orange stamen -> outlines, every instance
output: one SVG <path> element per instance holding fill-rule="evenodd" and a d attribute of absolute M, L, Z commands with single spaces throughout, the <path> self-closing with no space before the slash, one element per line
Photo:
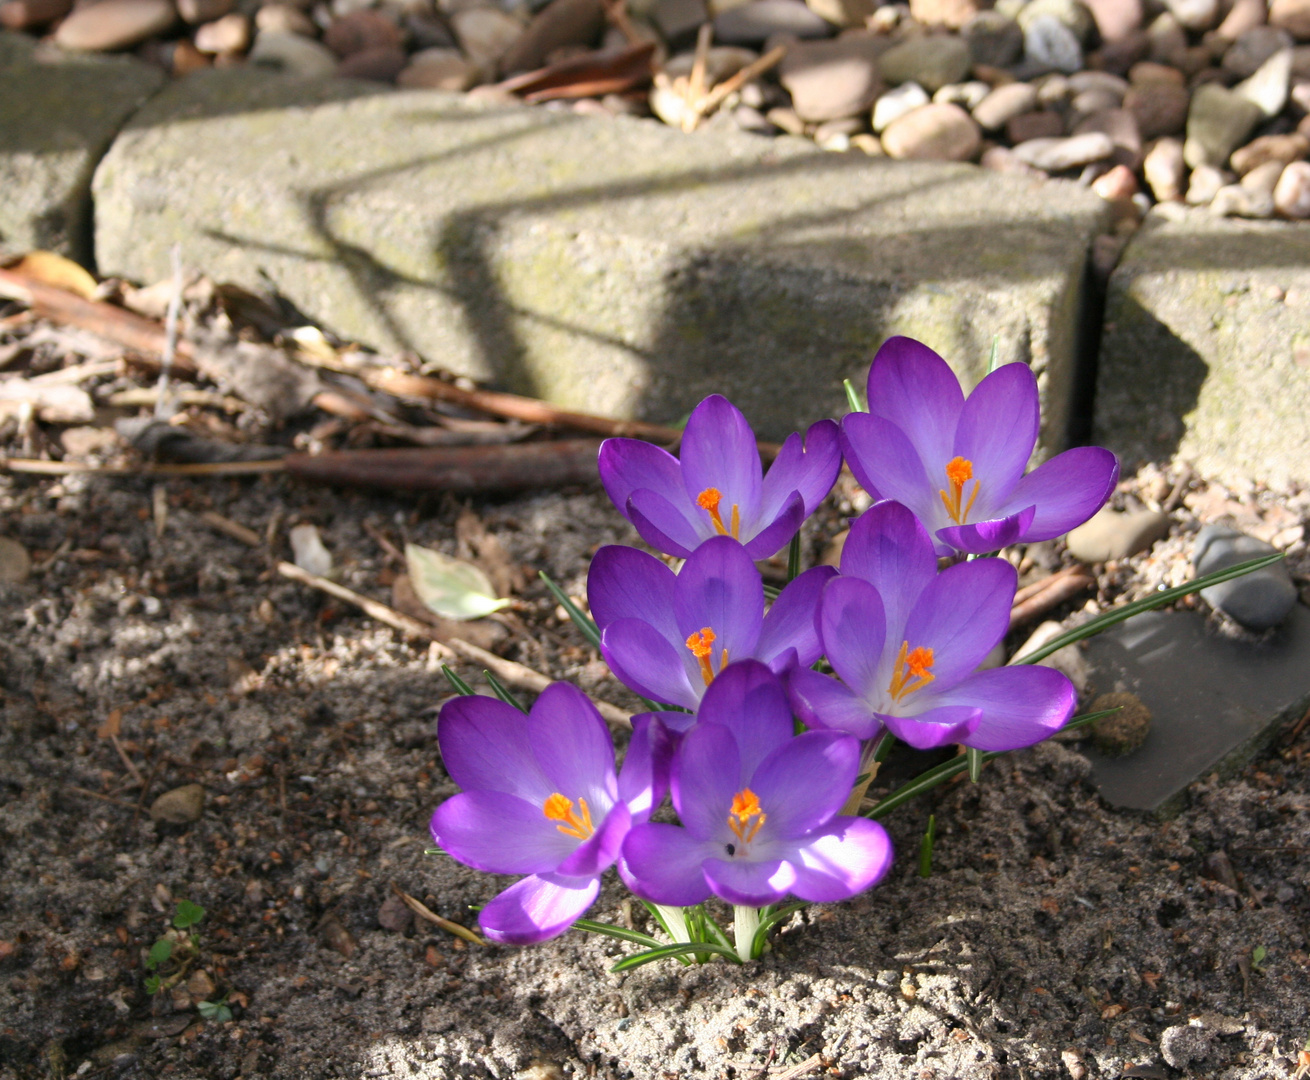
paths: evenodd
<path fill-rule="evenodd" d="M 946 464 L 945 472 L 952 491 L 939 490 L 939 493 L 949 516 L 958 524 L 964 523 L 980 489 L 980 484 L 973 476 L 972 462 L 958 456 Z M 970 479 L 974 479 L 974 486 L 966 504 L 961 508 L 964 486 Z"/>
<path fill-rule="evenodd" d="M 686 646 L 698 660 L 705 685 L 709 686 L 715 675 L 711 662 L 712 646 L 716 636 L 710 627 L 704 627 L 700 632 L 691 634 L 685 641 Z M 727 664 L 728 654 L 726 648 L 722 650 L 721 668 Z"/>
<path fill-rule="evenodd" d="M 740 513 L 738 504 L 733 503 L 731 514 L 731 528 L 725 527 L 719 509 L 722 498 L 722 494 L 718 489 L 711 487 L 703 490 L 697 497 L 696 502 L 699 507 L 707 511 L 718 535 L 730 535 L 735 539 L 739 539 L 740 525 Z"/>
<path fill-rule="evenodd" d="M 899 650 L 888 692 L 893 699 L 897 700 L 922 688 L 936 679 L 931 670 L 934 663 L 934 654 L 931 648 L 921 646 L 909 651 L 908 641 L 904 641 Z"/>
<path fill-rule="evenodd" d="M 581 812 L 580 816 L 574 811 L 572 801 L 559 792 L 550 795 L 543 807 L 544 814 L 548 819 L 563 822 L 557 826 L 558 831 L 581 840 L 586 840 L 594 834 L 594 827 L 585 798 L 579 797 L 578 802 Z"/>
<path fill-rule="evenodd" d="M 749 788 L 745 788 L 734 795 L 730 814 L 727 820 L 728 826 L 742 843 L 749 843 L 755 836 L 768 817 L 761 809 L 758 798 Z"/>

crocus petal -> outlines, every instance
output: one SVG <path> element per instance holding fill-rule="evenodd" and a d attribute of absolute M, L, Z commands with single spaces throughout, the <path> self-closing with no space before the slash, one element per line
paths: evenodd
<path fill-rule="evenodd" d="M 587 594 L 592 616 L 600 629 L 620 618 L 636 618 L 649 623 L 671 640 L 677 638 L 677 627 L 673 614 L 676 574 L 657 557 L 628 546 L 608 545 L 599 549 L 592 558 L 588 574 Z"/>
<path fill-rule="evenodd" d="M 740 766 L 740 786 L 744 786 L 760 763 L 779 746 L 790 742 L 793 734 L 793 724 L 785 690 L 780 680 L 761 662 L 750 660 L 731 664 L 717 676 L 704 695 L 697 715 L 702 727 L 711 724 L 726 728 L 732 735 L 736 748 L 736 759 Z"/>
<path fill-rule="evenodd" d="M 678 736 L 691 729 L 698 721 L 696 713 L 676 710 L 659 710 L 635 715 L 632 719 L 635 728 L 638 719 L 647 718 L 655 720 L 662 724 L 673 738 L 672 743 L 675 750 L 679 741 Z"/>
<path fill-rule="evenodd" d="M 557 682 L 550 685 L 539 695 L 529 714 L 529 739 L 535 757 L 552 788 L 572 800 L 585 796 L 593 813 L 597 815 L 607 812 L 617 795 L 613 743 L 607 727 L 596 708 L 581 690 L 569 683 Z"/>
<path fill-rule="evenodd" d="M 774 520 L 793 491 L 800 494 L 807 517 L 830 492 L 840 470 L 841 458 L 837 424 L 832 420 L 821 420 L 808 429 L 803 443 L 798 432 L 789 436 L 763 479 L 759 516 L 760 522 Z"/>
<path fill-rule="evenodd" d="M 473 695 L 457 697 L 442 707 L 438 724 L 438 740 L 444 765 L 452 780 L 465 790 L 486 790 L 513 793 L 539 806 L 552 792 L 549 782 L 540 769 L 529 745 L 527 717 L 514 707 L 491 697 Z"/>
<path fill-rule="evenodd" d="M 685 828 L 663 823 L 649 823 L 632 828 L 624 841 L 619 868 L 621 877 L 635 895 L 651 902 L 673 906 L 692 906 L 709 898 L 710 890 L 701 866 L 712 848 L 706 841 L 694 838 Z"/>
<path fill-rule="evenodd" d="M 693 708 L 698 704 L 700 692 L 689 680 L 684 658 L 669 641 L 648 623 L 634 619 L 619 619 L 605 628 L 601 636 L 601 653 L 616 677 L 634 692 L 656 701 Z"/>
<path fill-rule="evenodd" d="M 745 787 L 750 774 L 742 775 L 739 752 L 732 733 L 720 724 L 701 723 L 684 736 L 671 770 L 671 789 L 673 804 L 683 825 L 691 835 L 700 840 L 711 840 L 726 830 L 726 823 L 734 795 Z"/>
<path fill-rule="evenodd" d="M 687 499 L 694 504 L 703 490 L 714 488 L 720 492 L 722 503 L 719 509 L 724 525 L 730 528 L 732 505 L 737 504 L 741 522 L 754 521 L 758 513 L 762 483 L 762 467 L 754 433 L 741 412 L 724 397 L 716 394 L 705 398 L 692 412 L 686 424 L 680 450 L 682 476 Z M 706 522 L 710 521 L 707 511 L 698 508 L 699 514 Z"/>
<path fill-rule="evenodd" d="M 625 438 L 611 438 L 602 443 L 598 457 L 598 469 L 603 486 L 619 512 L 628 517 L 628 501 L 634 492 L 645 489 L 657 494 L 690 521 L 694 506 L 687 498 L 683 484 L 681 467 L 676 457 L 667 451 L 648 442 Z"/>
<path fill-rule="evenodd" d="M 806 516 L 802 498 L 798 492 L 792 492 L 778 515 L 770 523 L 759 522 L 763 527 L 745 543 L 745 549 L 751 559 L 768 559 L 779 551 L 787 544 L 800 528 Z"/>
<path fill-rule="evenodd" d="M 891 733 L 915 749 L 923 750 L 932 749 L 951 743 L 966 741 L 977 727 L 981 717 L 981 709 L 969 706 L 942 706 L 911 716 L 902 716 L 881 715 L 880 719 Z"/>
<path fill-rule="evenodd" d="M 1070 681 L 1057 670 L 1037 665 L 1019 665 L 978 672 L 936 697 L 937 702 L 943 705 L 966 705 L 981 709 L 981 720 L 974 732 L 963 740 L 966 744 L 987 751 L 1007 751 L 1032 745 L 1046 738 L 1065 724 L 1076 706 L 1077 695 Z"/>
<path fill-rule="evenodd" d="M 1100 447 L 1079 447 L 1061 453 L 1020 480 L 1007 500 L 1006 509 L 1031 505 L 1036 505 L 1036 514 L 1022 538 L 1029 543 L 1060 536 L 1089 519 L 1109 498 L 1119 480 L 1119 463 L 1112 453 Z"/>
<path fill-rule="evenodd" d="M 972 517 L 991 517 L 1022 476 L 1036 441 L 1039 429 L 1040 411 L 1036 378 L 1025 363 L 1009 363 L 1000 367 L 984 378 L 968 397 L 961 412 L 952 453 L 971 462 L 973 475 L 980 486 Z"/>
<path fill-rule="evenodd" d="M 841 731 L 863 740 L 871 738 L 880 730 L 881 723 L 868 704 L 844 684 L 836 679 L 805 668 L 797 668 L 788 674 L 789 697 L 793 708 L 808 727 Z"/>
<path fill-rule="evenodd" d="M 796 875 L 790 891 L 802 900 L 820 903 L 838 902 L 849 898 L 877 883 L 890 867 L 893 855 L 891 840 L 885 830 L 877 823 L 861 817 L 837 817 L 825 828 L 806 837 L 787 857 Z"/>
<path fill-rule="evenodd" d="M 1017 541 L 1026 535 L 1036 512 L 1036 506 L 1028 506 L 1013 514 L 999 519 L 946 527 L 937 530 L 936 535 L 942 542 L 957 550 L 972 554 L 990 554 Z"/>
<path fill-rule="evenodd" d="M 706 536 L 699 531 L 689 509 L 685 513 L 657 492 L 647 489 L 637 489 L 629 498 L 626 505 L 627 516 L 644 540 L 658 551 L 684 558 L 689 556 Z"/>
<path fill-rule="evenodd" d="M 964 405 L 964 396 L 957 377 L 945 360 L 923 343 L 904 337 L 893 337 L 883 344 L 874 358 L 868 380 L 868 406 L 871 414 L 889 420 L 904 431 L 925 463 L 944 463 L 950 458 L 958 421 Z"/>
<path fill-rule="evenodd" d="M 634 823 L 643 823 L 663 799 L 668 789 L 672 755 L 676 744 L 675 736 L 659 717 L 668 714 L 646 713 L 632 717 L 633 732 L 618 777 L 618 797 L 628 807 Z M 671 715 L 694 721 L 692 714 L 672 713 Z"/>
<path fill-rule="evenodd" d="M 918 517 L 906 505 L 892 501 L 884 501 L 874 505 L 854 522 L 842 551 L 841 574 L 866 580 L 877 589 L 881 598 L 889 637 L 900 640 L 909 613 L 921 593 L 937 576 L 937 560 L 934 544 Z"/>
<path fill-rule="evenodd" d="M 767 816 L 765 827 L 771 839 L 799 837 L 825 825 L 844 805 L 856 777 L 860 755 L 859 741 L 847 735 L 831 731 L 810 731 L 795 737 L 772 753 L 755 771 L 749 785 Z"/>
<path fill-rule="evenodd" d="M 715 894 L 729 903 L 757 908 L 778 902 L 788 893 L 795 879 L 795 871 L 790 863 L 777 859 L 756 861 L 743 858 L 708 858 L 703 865 L 704 877 Z"/>
<path fill-rule="evenodd" d="M 594 903 L 600 888 L 599 878 L 579 879 L 552 878 L 533 876 L 524 879 L 502 892 L 483 908 L 478 920 L 486 937 L 497 943 L 522 945 L 538 943 L 562 934 Z"/>
<path fill-rule="evenodd" d="M 852 413 L 843 418 L 841 426 L 841 444 L 845 458 L 856 478 L 875 500 L 895 500 L 907 506 L 920 518 L 931 525 L 941 519 L 947 520 L 937 492 L 943 484 L 930 479 L 919 452 L 902 429 L 887 419 L 866 413 Z"/>
<path fill-rule="evenodd" d="M 838 573 L 832 566 L 819 566 L 806 571 L 785 586 L 764 617 L 760 636 L 754 652 L 755 657 L 777 670 L 772 660 L 787 649 L 795 649 L 798 664 L 808 668 L 822 653 L 815 619 L 824 585 Z"/>
<path fill-rule="evenodd" d="M 741 544 L 729 537 L 716 537 L 702 543 L 687 560 L 676 579 L 674 613 L 680 642 L 710 626 L 715 636 L 710 657 L 713 670 L 718 671 L 725 650 L 730 661 L 754 656 L 763 620 L 764 593 L 761 575 Z M 690 670 L 696 671 L 695 660 L 688 647 L 686 651 Z"/>
<path fill-rule="evenodd" d="M 935 677 L 934 691 L 945 690 L 977 668 L 987 654 L 1008 631 L 1010 610 L 1017 582 L 1017 573 L 1006 560 L 994 558 L 959 564 L 942 572 L 925 590 L 907 622 L 904 639 L 911 649 L 925 647 L 933 649 L 932 673 Z"/>
<path fill-rule="evenodd" d="M 598 876 L 612 865 L 618 857 L 622 843 L 632 824 L 631 814 L 626 804 L 618 802 L 610 811 L 590 838 L 578 846 L 576 850 L 556 868 L 555 873 L 569 877 L 583 877 Z"/>
<path fill-rule="evenodd" d="M 830 581 L 825 588 L 819 612 L 819 632 L 826 656 L 835 673 L 859 696 L 868 697 L 881 688 L 884 650 L 887 645 L 885 617 L 882 598 L 874 586 L 859 578 L 841 576 Z"/>
<path fill-rule="evenodd" d="M 456 794 L 438 806 L 431 820 L 431 832 L 437 843 L 458 861 L 484 872 L 514 874 L 551 872 L 555 870 L 579 846 L 579 841 L 558 831 L 554 822 L 544 816 L 542 803 L 534 804 L 502 792 L 475 790 Z"/>

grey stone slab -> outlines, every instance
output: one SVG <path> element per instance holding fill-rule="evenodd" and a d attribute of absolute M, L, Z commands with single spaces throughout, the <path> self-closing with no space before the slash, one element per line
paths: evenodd
<path fill-rule="evenodd" d="M 1251 476 L 1281 486 L 1292 480 L 1310 480 L 1310 229 L 1310 224 L 1216 219 L 1198 209 L 1175 222 L 1154 211 L 1128 247 L 1110 280 L 1098 376 L 1094 440 L 1121 454 L 1126 468 L 1180 454 L 1209 476 Z"/>
<path fill-rule="evenodd" d="M 57 251 L 90 266 L 91 258 L 91 180 L 97 163 L 124 122 L 165 80 L 162 72 L 130 58 L 70 57 L 34 48 L 24 35 L 0 33 L 0 193 L 0 249 L 15 252 L 38 248 Z"/>
<path fill-rule="evenodd" d="M 1282 721 L 1310 705 L 1310 609 L 1298 604 L 1283 625 L 1264 641 L 1239 640 L 1221 635 L 1200 613 L 1150 611 L 1089 640 L 1086 656 L 1095 692 L 1129 691 L 1140 697 L 1153 714 L 1151 731 L 1142 747 L 1127 757 L 1109 758 L 1088 750 L 1094 780 L 1105 800 L 1118 807 L 1167 814 L 1180 810 L 1187 785 L 1212 771 L 1230 772 L 1248 761 Z"/>
<path fill-rule="evenodd" d="M 1038 373 L 1047 403 L 1046 447 L 1061 443 L 1073 391 L 1076 324 L 1086 251 L 1105 210 L 1096 197 L 1073 186 L 989 174 L 970 166 L 875 162 L 860 155 L 823 154 L 802 140 L 766 140 L 730 131 L 686 136 L 654 122 L 479 103 L 433 91 L 380 93 L 216 71 L 175 83 L 142 110 L 105 158 L 96 177 L 98 263 L 103 271 L 151 282 L 169 274 L 169 247 L 180 240 L 186 261 L 218 278 L 256 287 L 270 280 L 301 309 L 337 333 L 382 349 L 408 349 L 447 369 L 571 407 L 617 416 L 672 421 L 712 390 L 730 394 L 767 436 L 779 437 L 814 417 L 844 411 L 841 378 L 861 379 L 877 346 L 892 333 L 920 336 L 952 360 L 970 382 L 982 376 L 994 334 L 1003 360 L 1028 360 Z"/>

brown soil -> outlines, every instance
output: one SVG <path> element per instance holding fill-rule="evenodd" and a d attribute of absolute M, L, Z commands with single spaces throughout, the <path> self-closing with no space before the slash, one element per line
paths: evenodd
<path fill-rule="evenodd" d="M 456 503 L 315 490 L 284 479 L 169 481 L 158 499 L 148 481 L 72 478 L 0 481 L 4 531 L 32 551 L 37 569 L 25 583 L 0 587 L 3 716 L 0 737 L 0 1077 L 354 1077 L 853 1078 L 1112 1077 L 1136 1062 L 1135 1076 L 1180 1076 L 1161 1057 L 1191 1058 L 1191 1075 L 1238 1080 L 1291 1076 L 1310 1029 L 1310 776 L 1310 729 L 1278 744 L 1235 780 L 1194 784 L 1188 810 L 1170 823 L 1107 810 L 1086 782 L 1088 762 L 1068 745 L 1050 744 L 989 764 L 978 785 L 958 781 L 897 812 L 888 823 L 901 855 L 886 883 L 858 900 L 794 916 L 765 960 L 745 967 L 658 965 L 615 976 L 607 968 L 631 947 L 576 932 L 537 948 L 476 947 L 403 912 L 392 897 L 392 883 L 443 917 L 472 926 L 471 910 L 506 883 L 426 852 L 430 810 L 454 790 L 437 758 L 432 719 L 450 692 L 427 649 L 271 571 L 290 524 L 318 523 L 348 586 L 383 599 L 398 569 L 366 529 L 456 552 Z M 486 528 L 529 574 L 500 652 L 620 705 L 633 704 L 535 579 L 540 568 L 580 596 L 591 551 L 634 536 L 601 495 L 576 491 L 474 505 Z M 182 898 L 204 906 L 198 955 L 174 993 L 146 994 L 144 959 Z M 204 812 L 192 825 L 155 824 L 148 810 L 158 794 L 195 782 L 206 789 Z M 273 549 L 251 549 L 208 528 L 198 516 L 211 509 L 276 540 Z M 613 922 L 646 917 L 611 883 L 593 914 Z M 930 811 L 939 830 L 930 879 L 919 877 L 915 855 Z M 233 1019 L 206 1021 L 195 1003 L 227 996 Z M 830 513 L 808 545 L 816 552 L 839 523 Z"/>

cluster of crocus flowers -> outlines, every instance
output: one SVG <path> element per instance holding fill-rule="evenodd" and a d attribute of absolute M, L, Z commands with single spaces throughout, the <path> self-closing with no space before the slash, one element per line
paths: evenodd
<path fill-rule="evenodd" d="M 1066 451 L 1025 475 L 1039 425 L 1037 382 L 1024 364 L 993 370 L 967 398 L 946 362 L 920 343 L 896 337 L 879 350 L 869 374 L 869 410 L 790 436 L 766 474 L 749 424 L 725 398 L 711 395 L 690 414 L 678 456 L 636 439 L 610 439 L 600 449 L 600 478 L 617 508 L 667 561 L 631 547 L 609 546 L 595 553 L 588 579 L 588 599 L 602 655 L 617 678 L 654 707 L 637 717 L 621 770 L 600 715 L 580 691 L 560 683 L 546 689 L 527 714 L 500 700 L 464 696 L 447 703 L 439 719 L 439 742 L 447 770 L 464 791 L 437 808 L 431 827 L 437 842 L 456 859 L 487 872 L 526 875 L 481 909 L 486 936 L 508 944 L 541 941 L 566 931 L 591 905 L 610 866 L 678 941 L 691 942 L 687 910 L 716 897 L 735 908 L 736 956 L 757 956 L 759 913 L 791 897 L 807 902 L 843 901 L 876 884 L 891 865 L 891 843 L 881 825 L 849 810 L 858 805 L 874 750 L 894 737 L 919 750 L 955 743 L 982 752 L 1029 747 L 1065 725 L 1077 701 L 1072 685 L 1055 669 L 1033 666 L 980 669 L 1006 632 L 1017 579 L 1009 562 L 990 556 L 1007 544 L 1055 537 L 1089 518 L 1111 494 L 1119 474 L 1114 456 L 1095 447 Z M 839 566 L 800 572 L 769 602 L 756 562 L 788 545 L 833 486 L 844 457 L 876 503 L 852 524 Z"/>

